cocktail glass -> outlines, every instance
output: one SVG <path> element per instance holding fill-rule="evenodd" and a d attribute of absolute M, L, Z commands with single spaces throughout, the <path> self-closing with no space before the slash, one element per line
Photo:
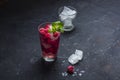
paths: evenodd
<path fill-rule="evenodd" d="M 50 62 L 56 61 L 54 60 L 57 58 L 57 54 L 59 46 L 60 34 L 60 32 L 58 32 L 52 33 L 48 32 L 48 29 L 52 28 L 51 27 L 51 23 L 44 23 L 38 26 L 38 27 L 40 42 L 42 54 L 42 57 L 45 61 Z"/>

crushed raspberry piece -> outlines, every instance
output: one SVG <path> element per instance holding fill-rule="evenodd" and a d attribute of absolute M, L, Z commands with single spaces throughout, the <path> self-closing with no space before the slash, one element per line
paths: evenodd
<path fill-rule="evenodd" d="M 59 34 L 59 32 L 56 32 L 52 35 L 55 37 L 57 37 Z"/>
<path fill-rule="evenodd" d="M 74 70 L 74 66 L 71 66 L 71 65 L 67 67 L 67 71 L 69 74 L 73 74 Z"/>
<path fill-rule="evenodd" d="M 52 40 L 49 41 L 50 44 L 55 45 L 56 43 L 56 41 Z"/>
<path fill-rule="evenodd" d="M 53 54 L 56 50 L 54 48 L 50 48 L 48 49 L 50 53 L 51 51 Z"/>
<path fill-rule="evenodd" d="M 44 35 L 45 33 L 44 29 L 45 30 L 44 28 L 41 28 L 40 27 L 39 32 Z"/>
<path fill-rule="evenodd" d="M 39 31 L 44 31 L 44 28 L 40 28 Z"/>
<path fill-rule="evenodd" d="M 48 39 L 49 38 L 51 37 L 50 33 L 45 33 L 45 35 Z"/>
<path fill-rule="evenodd" d="M 45 34 L 44 30 L 40 30 L 40 32 L 43 36 Z"/>
<path fill-rule="evenodd" d="M 50 24 L 46 24 L 45 27 L 45 29 L 48 29 L 50 26 Z"/>
<path fill-rule="evenodd" d="M 44 32 L 48 33 L 48 29 L 44 29 Z"/>

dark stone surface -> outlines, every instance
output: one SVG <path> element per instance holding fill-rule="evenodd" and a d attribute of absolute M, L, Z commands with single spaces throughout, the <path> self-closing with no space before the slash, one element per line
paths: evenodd
<path fill-rule="evenodd" d="M 0 9 L 0 80 L 120 80 L 120 53 L 119 55 L 120 49 L 120 22 L 119 24 L 120 18 L 120 0 L 55 0 L 46 0 L 42 1 L 38 0 L 25 0 L 27 1 L 21 0 L 16 1 L 12 0 L 9 0 L 8 4 Z M 76 8 L 78 12 L 76 19 L 74 21 L 75 26 L 75 30 L 71 32 L 62 34 L 61 39 L 60 46 L 58 54 L 58 58 L 56 62 L 52 64 L 42 63 L 41 58 L 40 54 L 41 54 L 39 42 L 39 38 L 37 30 L 37 26 L 41 23 L 49 21 L 54 21 L 58 20 L 58 8 L 65 5 L 69 5 L 72 6 Z M 65 72 L 68 65 L 70 65 L 67 60 L 67 59 L 71 54 L 75 52 L 76 49 L 80 49 L 84 51 L 84 57 L 82 61 L 75 65 L 75 69 L 83 70 L 86 72 L 81 76 L 75 76 L 69 75 L 65 77 L 62 76 L 62 72 Z"/>

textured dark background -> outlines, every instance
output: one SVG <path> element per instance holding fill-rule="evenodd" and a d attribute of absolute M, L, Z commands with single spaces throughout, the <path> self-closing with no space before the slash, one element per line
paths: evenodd
<path fill-rule="evenodd" d="M 0 11 L 0 80 L 120 80 L 120 24 L 120 0 L 42 0 L 44 1 L 38 0 L 8 0 L 8 2 L 3 6 L 1 6 Z M 56 62 L 50 66 L 51 65 L 44 65 L 44 63 L 42 63 L 40 54 L 41 54 L 39 42 L 39 37 L 37 29 L 37 26 L 41 23 L 51 21 L 55 21 L 59 19 L 58 16 L 58 8 L 65 5 L 67 5 L 72 6 L 76 8 L 78 13 L 76 19 L 74 20 L 75 30 L 71 32 L 62 34 L 61 39 L 60 46 L 58 54 L 58 58 Z M 71 54 L 75 52 L 76 49 L 80 49 L 84 51 L 84 57 L 82 61 L 75 65 L 75 69 L 85 70 L 85 72 L 81 77 L 79 76 L 72 77 L 74 76 L 69 75 L 65 77 L 62 76 L 61 73 L 66 71 L 66 68 L 69 64 L 67 60 L 67 59 Z"/>

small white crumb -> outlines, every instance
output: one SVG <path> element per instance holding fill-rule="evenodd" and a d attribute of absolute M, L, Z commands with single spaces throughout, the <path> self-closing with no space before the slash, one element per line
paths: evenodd
<path fill-rule="evenodd" d="M 85 73 L 85 71 L 83 70 L 79 71 L 82 73 Z"/>
<path fill-rule="evenodd" d="M 65 77 L 69 74 L 66 72 L 62 72 L 62 76 Z"/>
<path fill-rule="evenodd" d="M 82 76 L 82 73 L 79 73 L 79 76 Z"/>

